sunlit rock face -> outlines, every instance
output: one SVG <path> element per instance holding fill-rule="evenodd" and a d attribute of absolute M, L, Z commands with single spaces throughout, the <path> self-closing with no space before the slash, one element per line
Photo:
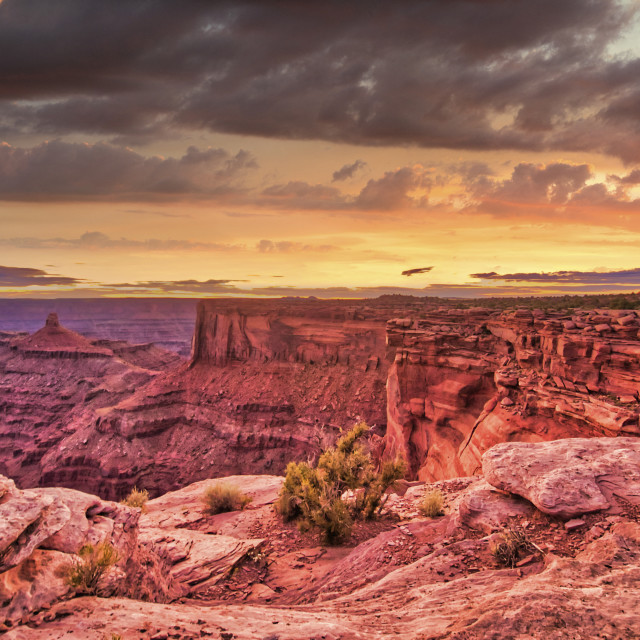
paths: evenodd
<path fill-rule="evenodd" d="M 387 433 L 385 443 L 387 456 L 400 452 L 408 459 L 413 474 L 422 479 L 437 479 L 477 473 L 483 453 L 496 443 L 512 441 L 532 442 L 579 436 L 640 435 L 638 400 L 640 388 L 640 358 L 639 321 L 635 311 L 600 310 L 567 316 L 522 310 L 498 313 L 478 308 L 460 311 L 443 309 L 418 319 L 404 318 L 390 320 L 387 326 L 388 344 L 396 349 L 395 360 L 389 371 L 387 387 Z"/>

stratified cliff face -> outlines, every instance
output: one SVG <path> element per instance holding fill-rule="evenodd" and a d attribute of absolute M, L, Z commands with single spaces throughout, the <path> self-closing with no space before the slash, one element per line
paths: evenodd
<path fill-rule="evenodd" d="M 206 364 L 222 366 L 238 362 L 268 363 L 272 361 L 316 365 L 346 365 L 358 370 L 377 370 L 385 353 L 385 338 L 383 316 L 361 304 L 351 302 L 329 301 L 288 300 L 275 302 L 265 301 L 211 301 L 199 303 L 194 341 L 193 364 Z"/>
<path fill-rule="evenodd" d="M 363 302 L 296 300 L 210 300 L 199 304 L 192 362 L 164 373 L 112 405 L 101 408 L 90 419 L 74 425 L 73 432 L 42 458 L 40 483 L 83 488 L 109 498 L 119 498 L 135 484 L 147 488 L 155 495 L 203 478 L 246 473 L 282 473 L 289 461 L 313 457 L 323 448 L 334 441 L 340 430 L 361 418 L 383 430 L 386 419 L 385 388 L 389 363 L 385 334 L 387 310 L 371 309 Z"/>
<path fill-rule="evenodd" d="M 30 336 L 6 333 L 0 335 L 0 473 L 11 475 L 23 486 L 33 487 L 46 482 L 46 456 L 74 460 L 74 471 L 67 486 L 81 488 L 87 474 L 100 473 L 93 456 L 79 456 L 66 444 L 67 438 L 92 426 L 98 413 L 128 397 L 165 369 L 182 361 L 178 356 L 151 345 L 125 345 L 108 341 L 94 342 L 61 326 L 55 314 L 50 314 L 44 327 Z"/>
<path fill-rule="evenodd" d="M 429 313 L 419 320 L 399 319 L 389 321 L 387 328 L 389 345 L 396 348 L 395 362 L 390 369 L 387 387 L 387 415 L 386 454 L 405 454 L 414 475 L 429 480 L 472 474 L 478 471 L 482 454 L 496 443 L 512 441 L 532 442 L 580 436 L 640 435 L 638 395 L 640 388 L 640 360 L 639 319 L 633 311 L 594 311 L 566 317 L 522 310 L 495 314 L 480 308 L 462 311 L 448 310 Z"/>

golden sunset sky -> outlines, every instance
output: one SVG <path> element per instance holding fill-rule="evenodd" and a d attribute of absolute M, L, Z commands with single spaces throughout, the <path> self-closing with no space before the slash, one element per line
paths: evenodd
<path fill-rule="evenodd" d="M 640 4 L 610 0 L 292 1 L 197 2 L 193 1 L 2 0 L 0 10 L 0 297 L 303 295 L 323 297 L 368 297 L 388 293 L 449 296 L 518 295 L 640 290 Z"/>

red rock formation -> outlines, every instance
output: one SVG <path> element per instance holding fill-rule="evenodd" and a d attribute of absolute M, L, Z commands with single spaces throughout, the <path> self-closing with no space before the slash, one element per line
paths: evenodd
<path fill-rule="evenodd" d="M 83 475 L 94 473 L 97 467 L 94 457 L 78 455 L 65 443 L 66 438 L 94 423 L 96 414 L 117 403 L 151 380 L 161 370 L 180 361 L 180 357 L 149 345 L 127 346 L 110 342 L 95 343 L 61 326 L 53 313 L 47 320 L 46 326 L 31 336 L 11 336 L 0 342 L 0 472 L 12 476 L 22 487 L 43 485 L 46 472 L 42 459 L 48 455 L 74 461 L 74 471 L 65 486 L 83 488 Z"/>
<path fill-rule="evenodd" d="M 458 311 L 444 309 L 417 320 L 403 319 L 389 321 L 387 330 L 389 345 L 397 348 L 394 365 L 390 368 L 387 389 L 386 455 L 399 452 L 406 456 L 414 474 L 423 479 L 436 479 L 477 473 L 482 453 L 498 442 L 519 441 L 532 442 L 577 436 L 640 435 L 638 396 L 640 389 L 640 342 L 638 338 L 639 321 L 634 311 L 582 312 L 572 318 L 522 310 L 500 314 L 481 309 Z"/>
<path fill-rule="evenodd" d="M 0 557 L 12 558 L 11 567 L 0 565 L 0 631 L 9 640 L 44 640 L 72 637 L 100 640 L 115 635 L 138 640 L 169 638 L 320 639 L 479 640 L 509 638 L 637 638 L 640 634 L 640 614 L 636 605 L 640 594 L 639 448 L 635 439 L 608 438 L 569 440 L 531 445 L 506 443 L 485 454 L 487 477 L 449 480 L 429 486 L 414 483 L 403 496 L 391 495 L 381 520 L 352 547 L 321 548 L 312 532 L 304 534 L 274 514 L 272 505 L 283 479 L 272 476 L 240 476 L 224 480 L 254 498 L 247 510 L 206 516 L 200 497 L 208 483 L 199 483 L 149 502 L 145 513 L 74 491 L 55 489 L 18 492 L 7 479 L 0 477 Z M 78 541 L 107 539 L 120 548 L 124 560 L 110 581 L 113 594 L 129 597 L 75 597 L 55 574 L 55 567 L 74 558 L 64 537 Z M 594 510 L 590 485 L 595 478 L 601 490 L 613 478 L 620 480 L 616 495 L 624 499 L 617 515 Z M 515 567 L 501 565 L 493 551 L 507 529 L 518 532 L 525 543 L 515 556 Z M 419 505 L 426 492 L 438 488 L 444 495 L 446 514 L 438 519 L 419 515 Z M 133 572 L 150 587 L 154 578 L 160 588 L 150 589 L 142 602 L 137 592 L 127 593 L 127 579 Z M 166 604 L 166 574 L 183 596 Z M 532 496 L 543 511 L 522 498 L 495 489 L 487 480 L 499 487 Z M 153 564 L 139 561 L 161 556 L 166 560 L 162 576 Z M 556 518 L 560 504 L 564 515 L 581 515 L 580 525 Z M 585 461 L 583 478 L 578 475 L 580 457 Z M 544 499 L 548 488 L 560 501 Z M 612 470 L 611 465 L 624 458 L 625 466 Z"/>
<path fill-rule="evenodd" d="M 492 313 L 485 309 L 428 309 L 418 318 L 386 319 L 410 308 L 406 301 L 212 300 L 199 304 L 192 362 L 174 367 L 165 353 L 151 346 L 109 341 L 89 341 L 56 325 L 55 321 L 26 340 L 9 335 L 1 340 L 0 433 L 0 470 L 12 475 L 22 486 L 59 485 L 85 489 L 109 498 L 121 498 L 135 483 L 157 494 L 208 477 L 242 473 L 281 473 L 289 460 L 310 458 L 336 439 L 340 429 L 362 419 L 386 432 L 385 453 L 405 455 L 415 478 L 436 479 L 472 474 L 479 470 L 481 454 L 497 442 L 550 440 L 569 437 L 640 434 L 637 395 L 640 386 L 640 347 L 637 315 L 630 311 L 581 313 L 571 317 L 525 311 Z"/>
<path fill-rule="evenodd" d="M 369 307 L 366 302 L 317 301 L 303 300 L 285 301 L 213 300 L 199 304 L 192 363 L 167 372 L 108 409 L 97 412 L 93 420 L 77 426 L 64 440 L 64 449 L 56 447 L 42 459 L 42 483 L 72 485 L 82 481 L 85 488 L 108 497 L 119 497 L 135 484 L 149 489 L 154 495 L 208 477 L 242 473 L 282 473 L 290 460 L 311 457 L 335 439 L 340 429 L 362 418 L 383 432 L 385 419 L 385 387 L 387 367 L 384 321 L 387 311 Z"/>
<path fill-rule="evenodd" d="M 82 358 L 108 358 L 113 356 L 113 352 L 108 349 L 95 346 L 90 340 L 61 326 L 56 313 L 49 313 L 44 327 L 30 336 L 14 342 L 11 347 L 28 357 L 61 358 L 77 359 Z"/>

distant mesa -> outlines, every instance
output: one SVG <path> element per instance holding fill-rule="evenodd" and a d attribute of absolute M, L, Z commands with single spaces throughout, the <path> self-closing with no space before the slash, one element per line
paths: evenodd
<path fill-rule="evenodd" d="M 44 327 L 26 338 L 16 341 L 13 345 L 13 349 L 27 356 L 40 357 L 83 358 L 106 357 L 113 357 L 113 351 L 107 348 L 95 346 L 91 341 L 83 336 L 64 327 L 60 323 L 57 313 L 50 313 L 47 317 Z"/>

